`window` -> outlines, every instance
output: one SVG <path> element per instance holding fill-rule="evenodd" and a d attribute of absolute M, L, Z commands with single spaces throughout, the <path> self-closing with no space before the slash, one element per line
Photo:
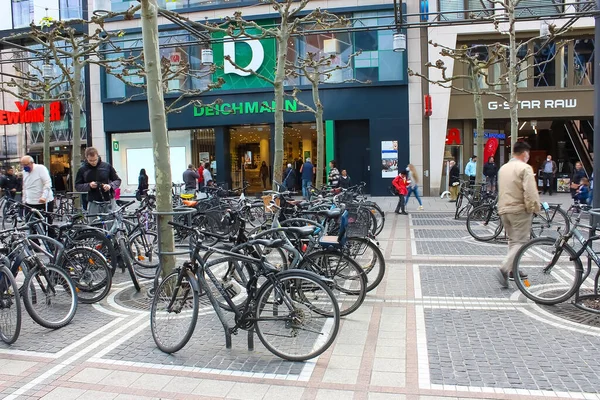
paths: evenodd
<path fill-rule="evenodd" d="M 555 58 L 556 52 L 556 45 L 552 43 L 545 45 L 543 41 L 536 41 L 533 46 L 534 56 L 533 58 L 534 62 L 534 87 L 551 87 L 556 86 L 556 62 Z"/>
<path fill-rule="evenodd" d="M 60 0 L 60 16 L 61 20 L 75 19 L 79 19 L 83 17 L 82 13 L 81 0 Z"/>
<path fill-rule="evenodd" d="M 465 18 L 464 12 L 451 13 L 454 11 L 461 11 L 465 10 L 464 0 L 439 0 L 438 5 L 438 9 L 441 14 L 440 17 L 441 20 L 459 20 Z"/>
<path fill-rule="evenodd" d="M 213 6 L 217 6 L 230 7 L 234 5 L 247 5 L 259 3 L 259 0 L 158 0 L 158 6 L 162 8 L 166 8 L 170 10 L 175 9 L 183 9 L 192 7 Z M 139 4 L 137 0 L 112 0 L 111 4 L 113 12 L 125 11 L 132 6 Z"/>
<path fill-rule="evenodd" d="M 34 9 L 33 0 L 12 0 L 12 1 L 13 28 L 22 28 L 26 27 L 30 25 L 34 19 Z"/>
<path fill-rule="evenodd" d="M 574 51 L 574 70 L 575 86 L 592 86 L 594 83 L 594 39 L 589 38 L 587 39 L 583 39 L 575 40 L 573 49 Z"/>

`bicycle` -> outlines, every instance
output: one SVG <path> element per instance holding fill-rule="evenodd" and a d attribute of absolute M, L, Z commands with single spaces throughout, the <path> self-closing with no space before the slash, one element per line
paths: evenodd
<path fill-rule="evenodd" d="M 260 340 L 270 352 L 284 359 L 292 361 L 303 361 L 316 357 L 330 347 L 338 333 L 340 320 L 339 308 L 326 280 L 309 271 L 297 270 L 280 271 L 269 265 L 262 259 L 214 248 L 205 247 L 200 239 L 196 244 L 190 260 L 184 263 L 182 267 L 166 276 L 157 288 L 151 307 L 151 328 L 154 341 L 163 352 L 173 353 L 184 347 L 192 336 L 197 321 L 200 295 L 206 295 L 217 313 L 219 305 L 207 282 L 206 276 L 235 314 L 235 325 L 231 328 L 227 326 L 228 332 L 235 334 L 240 329 L 255 330 Z M 250 279 L 246 288 L 248 296 L 241 306 L 236 305 L 227 291 L 211 270 L 210 262 L 205 263 L 200 255 L 200 250 L 216 250 L 229 261 L 242 263 Z M 268 247 L 278 247 L 284 243 L 280 240 L 264 240 L 258 239 L 248 243 Z M 174 227 L 192 232 L 199 238 L 211 234 L 173 222 L 168 222 Z M 265 282 L 258 288 L 258 277 L 265 277 Z M 176 324 L 181 326 L 171 333 Z M 211 262 L 223 262 L 219 259 Z"/>
<path fill-rule="evenodd" d="M 7 344 L 13 344 L 18 338 L 20 333 L 22 316 L 19 294 L 17 283 L 10 269 L 5 265 L 0 265 L 0 340 Z"/>

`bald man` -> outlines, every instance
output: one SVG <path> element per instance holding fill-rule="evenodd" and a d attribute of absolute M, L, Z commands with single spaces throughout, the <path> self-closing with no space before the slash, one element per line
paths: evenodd
<path fill-rule="evenodd" d="M 48 170 L 44 165 L 36 164 L 31 156 L 24 156 L 20 162 L 23 169 L 23 177 L 22 202 L 33 208 L 41 210 L 46 210 L 52 212 L 54 208 L 54 199 L 52 189 L 52 182 Z M 51 223 L 51 219 L 49 219 L 48 223 Z"/>

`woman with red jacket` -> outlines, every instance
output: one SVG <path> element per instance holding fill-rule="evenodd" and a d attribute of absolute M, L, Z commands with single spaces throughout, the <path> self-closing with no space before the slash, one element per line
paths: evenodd
<path fill-rule="evenodd" d="M 397 214 L 409 215 L 405 210 L 405 196 L 409 193 L 407 188 L 410 183 L 406 175 L 406 171 L 400 171 L 397 177 L 393 180 L 392 184 L 398 193 L 399 199 L 395 212 Z M 402 212 L 398 212 L 401 208 Z"/>

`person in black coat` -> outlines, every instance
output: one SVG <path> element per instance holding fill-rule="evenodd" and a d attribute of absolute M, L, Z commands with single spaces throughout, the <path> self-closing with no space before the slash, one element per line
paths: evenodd
<path fill-rule="evenodd" d="M 571 178 L 570 186 L 570 190 L 571 196 L 574 200 L 581 183 L 581 179 L 587 175 L 583 169 L 582 163 L 578 161 L 575 165 L 575 169 Z"/>
<path fill-rule="evenodd" d="M 90 214 L 97 214 L 109 211 L 115 206 L 114 198 L 115 189 L 119 188 L 121 184 L 121 180 L 113 167 L 109 164 L 101 160 L 96 149 L 92 147 L 88 147 L 85 152 L 86 162 L 78 171 L 75 182 L 75 187 L 78 192 L 87 192 L 88 200 L 88 205 L 87 209 Z M 105 202 L 106 206 L 100 204 Z"/>
<path fill-rule="evenodd" d="M 149 179 L 145 169 L 141 169 L 140 172 L 138 179 L 138 188 L 136 194 L 136 199 L 139 201 L 143 198 L 141 197 L 146 195 L 149 187 Z"/>
<path fill-rule="evenodd" d="M 494 157 L 492 156 L 488 158 L 488 162 L 484 165 L 483 170 L 483 174 L 486 178 L 486 182 L 487 190 L 493 192 L 496 190 L 497 173 L 498 171 L 497 167 L 494 162 Z"/>
<path fill-rule="evenodd" d="M 351 179 L 348 175 L 346 170 L 342 170 L 339 180 L 339 187 L 344 189 L 348 189 L 351 185 Z"/>
<path fill-rule="evenodd" d="M 14 199 L 17 192 L 21 191 L 22 182 L 14 173 L 14 168 L 9 166 L 6 171 L 6 175 L 2 179 L 0 186 L 9 198 Z"/>
<path fill-rule="evenodd" d="M 451 160 L 449 163 L 450 168 L 449 177 L 450 202 L 456 202 L 457 200 L 460 182 L 460 171 L 458 166 L 454 160 Z"/>
<path fill-rule="evenodd" d="M 295 189 L 296 185 L 296 176 L 295 171 L 291 163 L 288 163 L 286 169 L 283 174 L 283 181 L 282 183 L 285 189 L 285 190 L 292 191 Z"/>

